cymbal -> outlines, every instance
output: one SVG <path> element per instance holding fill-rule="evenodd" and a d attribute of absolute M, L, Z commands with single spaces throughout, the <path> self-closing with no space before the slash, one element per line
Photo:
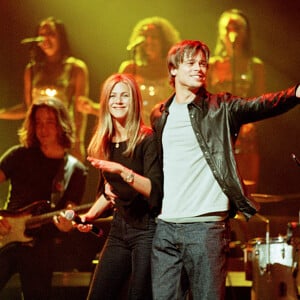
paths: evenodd
<path fill-rule="evenodd" d="M 252 193 L 250 196 L 256 201 L 261 203 L 278 202 L 285 200 L 299 199 L 300 201 L 300 193 L 292 194 L 278 195 L 266 194 L 262 194 Z"/>
<path fill-rule="evenodd" d="M 256 182 L 252 180 L 245 180 L 247 179 L 243 180 L 243 182 L 246 186 L 255 185 Z"/>

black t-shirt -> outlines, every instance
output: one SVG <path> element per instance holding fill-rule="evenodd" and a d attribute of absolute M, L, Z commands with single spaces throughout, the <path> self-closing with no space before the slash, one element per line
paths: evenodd
<path fill-rule="evenodd" d="M 64 162 L 64 159 L 55 159 L 46 157 L 39 148 L 28 148 L 21 146 L 14 146 L 7 151 L 0 159 L 0 168 L 4 173 L 7 179 L 10 180 L 9 193 L 7 200 L 6 207 L 9 210 L 14 210 L 22 208 L 36 201 L 51 201 L 52 187 L 53 181 L 59 169 Z M 60 209 L 65 207 L 66 202 L 70 201 L 77 204 L 81 202 L 84 193 L 87 171 L 85 166 L 80 162 L 74 158 L 75 164 L 72 168 L 71 172 L 72 172 L 69 182 L 59 203 L 56 207 Z"/>
<path fill-rule="evenodd" d="M 128 223 L 137 228 L 144 228 L 147 226 L 149 218 L 153 218 L 159 214 L 161 209 L 162 193 L 162 172 L 158 160 L 156 139 L 154 134 L 148 134 L 136 148 L 132 157 L 126 157 L 122 154 L 126 148 L 126 142 L 119 143 L 117 148 L 115 143 L 111 143 L 111 155 L 110 160 L 118 162 L 137 173 L 150 179 L 152 187 L 150 197 L 145 197 L 139 193 L 123 180 L 120 175 L 105 172 L 104 175 L 106 179 L 111 185 L 115 194 L 120 197 L 116 200 L 116 207 L 127 223 Z"/>

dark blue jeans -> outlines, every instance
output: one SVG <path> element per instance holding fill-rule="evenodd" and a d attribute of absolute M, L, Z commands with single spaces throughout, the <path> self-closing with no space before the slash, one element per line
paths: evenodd
<path fill-rule="evenodd" d="M 123 299 L 120 294 L 120 291 L 124 290 L 124 285 L 128 284 L 128 297 L 125 299 L 136 300 L 136 299 L 145 300 L 152 299 L 151 280 L 151 252 L 152 242 L 156 226 L 155 221 L 151 219 L 147 230 L 137 229 L 127 224 L 120 215 L 115 214 L 111 225 L 111 229 L 105 245 L 100 256 L 99 262 L 94 273 L 89 293 L 88 299 L 115 300 Z"/>
<path fill-rule="evenodd" d="M 153 299 L 158 300 L 169 300 L 182 299 L 182 282 L 189 282 L 189 288 L 194 300 L 214 300 L 225 299 L 225 287 L 227 271 L 227 256 L 229 248 L 230 230 L 229 221 L 189 223 L 170 223 L 159 220 L 153 242 L 152 261 L 152 281 Z M 184 273 L 188 280 L 181 280 Z"/>

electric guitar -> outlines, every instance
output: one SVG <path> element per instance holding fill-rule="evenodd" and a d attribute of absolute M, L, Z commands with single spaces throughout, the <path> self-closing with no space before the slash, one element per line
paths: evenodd
<path fill-rule="evenodd" d="M 4 217 L 6 218 L 11 226 L 10 232 L 6 235 L 0 235 L 0 252 L 2 249 L 10 244 L 19 242 L 22 243 L 27 243 L 33 240 L 33 237 L 28 236 L 25 234 L 25 230 L 35 228 L 48 223 L 52 222 L 55 215 L 59 215 L 60 213 L 65 211 L 66 209 L 59 210 L 33 216 L 32 212 L 39 207 L 46 205 L 46 201 L 37 201 L 23 208 L 13 212 L 9 210 L 0 210 L 0 220 Z M 94 203 L 89 203 L 78 206 L 71 208 L 75 212 L 80 212 L 87 211 Z"/>

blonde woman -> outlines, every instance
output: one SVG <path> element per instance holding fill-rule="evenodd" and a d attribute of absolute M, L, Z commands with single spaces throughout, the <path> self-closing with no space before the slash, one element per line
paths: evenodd
<path fill-rule="evenodd" d="M 93 166 L 100 169 L 99 195 L 93 206 L 86 214 L 81 216 L 83 222 L 95 219 L 107 208 L 113 205 L 115 209 L 110 232 L 103 250 L 92 281 L 88 299 L 119 299 L 119 292 L 130 276 L 128 291 L 128 299 L 152 299 L 150 261 L 152 240 L 156 226 L 155 219 L 160 211 L 162 194 L 162 176 L 158 161 L 155 138 L 151 129 L 145 126 L 141 118 L 142 104 L 141 95 L 137 84 L 133 76 L 128 74 L 114 74 L 106 80 L 103 86 L 100 99 L 100 108 L 98 125 L 89 145 L 88 150 L 89 155 L 88 159 Z M 79 231 L 88 231 L 92 230 L 92 225 L 78 225 Z"/>

